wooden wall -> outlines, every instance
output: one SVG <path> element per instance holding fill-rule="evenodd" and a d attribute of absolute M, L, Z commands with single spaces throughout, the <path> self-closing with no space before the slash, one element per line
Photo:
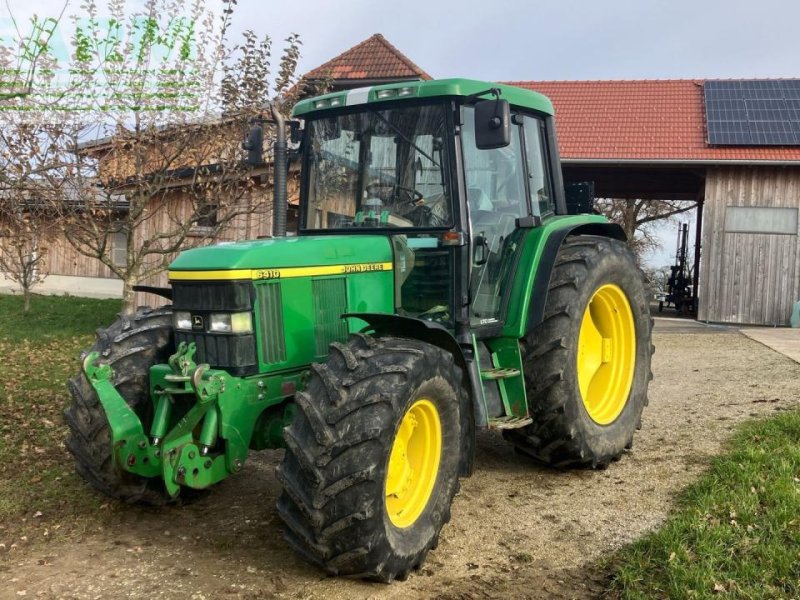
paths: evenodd
<path fill-rule="evenodd" d="M 787 326 L 793 303 L 800 299 L 800 248 L 797 235 L 730 232 L 725 232 L 726 210 L 730 206 L 765 207 L 800 207 L 800 167 L 751 167 L 713 167 L 708 170 L 705 190 L 698 319 L 705 321 L 727 323 Z"/>
<path fill-rule="evenodd" d="M 116 278 L 109 268 L 96 259 L 88 257 L 78 252 L 61 234 L 45 240 L 41 245 L 47 248 L 46 263 L 45 269 L 48 274 L 57 275 L 90 277 L 97 278 Z"/>
<path fill-rule="evenodd" d="M 39 247 L 46 252 L 42 267 L 47 274 L 70 276 L 77 276 L 97 278 L 115 278 L 110 269 L 95 259 L 86 256 L 78 252 L 54 226 L 39 241 Z M 8 242 L 0 236 L 0 245 Z"/>
<path fill-rule="evenodd" d="M 273 190 L 271 184 L 252 189 L 250 200 L 260 206 L 257 212 L 239 215 L 228 224 L 216 239 L 198 236 L 186 238 L 183 249 L 199 245 L 207 245 L 218 242 L 263 238 L 271 235 Z M 41 247 L 47 248 L 45 270 L 48 274 L 78 277 L 105 278 L 117 279 L 110 269 L 96 259 L 85 256 L 75 250 L 62 234 L 55 233 L 40 242 Z M 174 222 L 182 222 L 192 214 L 191 200 L 186 193 L 178 189 L 154 201 L 161 205 L 150 212 L 152 216 L 144 221 L 143 228 L 137 235 L 137 244 L 158 232 L 175 230 Z M 299 179 L 296 167 L 288 182 L 289 202 L 297 204 L 299 197 Z M 157 306 L 166 303 L 165 299 L 154 295 L 137 293 L 137 305 Z M 161 287 L 168 286 L 167 272 L 163 271 L 140 283 Z M 4 242 L 0 236 L 0 245 Z"/>

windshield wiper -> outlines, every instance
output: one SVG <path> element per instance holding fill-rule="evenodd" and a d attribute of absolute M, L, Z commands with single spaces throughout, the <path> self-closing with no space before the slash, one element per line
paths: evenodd
<path fill-rule="evenodd" d="M 435 161 L 433 157 L 429 155 L 407 137 L 387 119 L 380 114 L 377 110 L 372 110 L 370 111 L 393 130 L 406 142 L 417 150 L 421 154 L 433 163 L 433 165 L 441 169 L 441 165 Z"/>

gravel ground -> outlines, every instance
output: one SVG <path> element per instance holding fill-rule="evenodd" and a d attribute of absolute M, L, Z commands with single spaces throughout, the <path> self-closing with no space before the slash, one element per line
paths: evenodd
<path fill-rule="evenodd" d="M 241 476 L 234 477 L 192 506 L 152 510 L 133 508 L 112 515 L 86 515 L 83 535 L 0 554 L 0 598 L 295 598 L 299 599 L 416 598 L 595 598 L 604 588 L 606 576 L 596 565 L 597 560 L 658 525 L 666 516 L 675 493 L 697 477 L 740 421 L 786 409 L 800 404 L 800 365 L 732 330 L 709 332 L 700 327 L 674 327 L 661 323 L 653 337 L 657 348 L 649 407 L 632 451 L 605 471 L 555 471 L 516 455 L 497 433 L 480 434 L 476 473 L 464 482 L 438 549 L 430 554 L 426 565 L 406 582 L 390 586 L 330 578 L 299 560 L 283 542 L 274 505 L 280 489 L 272 473 L 281 453 L 273 450 L 254 456 Z"/>

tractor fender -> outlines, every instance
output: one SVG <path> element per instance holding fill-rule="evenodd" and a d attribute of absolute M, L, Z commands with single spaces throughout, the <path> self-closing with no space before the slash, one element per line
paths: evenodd
<path fill-rule="evenodd" d="M 475 447 L 475 408 L 481 406 L 480 396 L 474 388 L 476 379 L 471 376 L 471 369 L 465 356 L 464 351 L 455 338 L 445 327 L 440 324 L 422 319 L 391 314 L 377 313 L 346 313 L 341 316 L 346 319 L 356 318 L 366 322 L 371 330 L 378 334 L 385 334 L 421 340 L 441 348 L 451 354 L 463 373 L 464 389 L 468 392 L 464 396 L 464 405 L 461 412 L 467 417 L 459 468 L 460 476 L 470 476 L 473 470 Z"/>
<path fill-rule="evenodd" d="M 531 293 L 531 300 L 527 315 L 526 334 L 536 328 L 543 320 L 550 281 L 559 249 L 566 238 L 573 235 L 589 235 L 607 237 L 627 242 L 627 237 L 622 227 L 615 223 L 589 223 L 556 230 L 546 239 Z"/>

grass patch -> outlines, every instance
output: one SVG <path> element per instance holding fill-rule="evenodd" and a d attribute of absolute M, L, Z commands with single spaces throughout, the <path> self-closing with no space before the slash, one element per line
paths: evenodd
<path fill-rule="evenodd" d="M 60 296 L 47 296 L 33 295 L 31 299 L 31 310 L 27 315 L 23 313 L 23 300 L 21 296 L 0 294 L 0 340 L 17 341 L 23 340 L 40 341 L 91 334 L 98 327 L 110 324 L 121 309 L 121 301 L 113 299 L 95 299 Z"/>
<path fill-rule="evenodd" d="M 109 325 L 121 308 L 121 301 L 51 296 L 33 296 L 30 314 L 22 315 L 22 298 L 18 296 L 0 295 L 0 353 L 3 357 L 3 375 L 0 379 L 0 542 L 10 546 L 23 528 L 30 539 L 38 530 L 47 535 L 71 527 L 73 517 L 98 505 L 98 500 L 74 472 L 72 457 L 63 446 L 67 431 L 62 413 L 70 400 L 65 381 L 79 370 L 78 354 L 93 343 L 95 329 Z"/>
<path fill-rule="evenodd" d="M 726 454 L 714 460 L 711 471 L 681 494 L 676 510 L 660 529 L 622 550 L 611 562 L 613 572 L 612 595 L 626 599 L 663 598 L 730 598 L 763 599 L 800 597 L 800 410 L 745 424 L 734 437 Z"/>

